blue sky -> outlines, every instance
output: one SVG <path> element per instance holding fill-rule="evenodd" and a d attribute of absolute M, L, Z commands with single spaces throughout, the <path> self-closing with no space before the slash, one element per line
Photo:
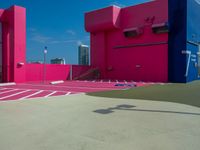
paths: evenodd
<path fill-rule="evenodd" d="M 43 60 L 43 50 L 46 45 L 48 49 L 47 59 L 48 61 L 53 58 L 60 57 L 65 58 L 67 63 L 73 64 L 77 64 L 78 52 L 78 45 L 82 43 L 83 44 L 90 45 L 89 37 L 89 33 L 86 33 L 84 27 L 84 13 L 96 9 L 106 7 L 110 5 L 117 5 L 121 7 L 124 7 L 148 1 L 150 0 L 0 0 L 0 8 L 7 8 L 14 4 L 25 7 L 27 10 L 27 61 L 36 61 Z"/>

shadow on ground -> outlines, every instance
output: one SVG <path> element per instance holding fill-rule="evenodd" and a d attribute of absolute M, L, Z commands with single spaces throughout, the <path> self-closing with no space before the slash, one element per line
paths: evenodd
<path fill-rule="evenodd" d="M 136 106 L 124 104 L 123 105 L 119 105 L 115 107 L 111 107 L 106 109 L 102 109 L 94 110 L 93 112 L 104 115 L 107 115 L 115 112 L 116 111 L 121 110 L 132 111 L 145 112 L 160 113 L 176 114 L 185 115 L 193 115 L 200 116 L 200 113 L 184 112 L 176 111 L 160 110 L 143 109 L 137 109 Z"/>
<path fill-rule="evenodd" d="M 190 105 L 198 107 L 200 107 L 200 81 L 196 81 L 191 83 L 185 84 L 172 84 L 158 85 L 154 85 L 146 87 L 142 87 L 125 90 L 111 91 L 102 92 L 88 93 L 87 95 L 91 96 L 102 97 L 115 98 L 132 99 L 151 100 L 155 101 L 172 102 Z"/>

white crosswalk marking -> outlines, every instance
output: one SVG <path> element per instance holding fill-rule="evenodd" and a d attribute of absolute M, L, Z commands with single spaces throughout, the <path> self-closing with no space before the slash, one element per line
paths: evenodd
<path fill-rule="evenodd" d="M 67 94 L 64 95 L 70 95 L 72 93 L 70 92 L 67 93 Z"/>
<path fill-rule="evenodd" d="M 3 90 L 8 89 L 6 88 L 1 88 L 0 91 Z"/>
<path fill-rule="evenodd" d="M 43 97 L 45 97 L 45 98 L 49 97 L 54 94 L 58 92 L 56 91 L 55 91 L 51 93 Z"/>
<path fill-rule="evenodd" d="M 9 90 L 4 92 L 0 92 L 0 94 L 2 94 L 10 92 L 20 90 L 18 89 L 11 89 L 13 90 Z"/>
<path fill-rule="evenodd" d="M 26 91 L 17 92 L 17 93 L 6 96 L 0 98 L 0 99 L 4 99 L 14 96 L 24 93 L 29 91 L 31 90 L 24 90 Z"/>
<path fill-rule="evenodd" d="M 43 90 L 41 90 L 39 91 L 34 93 L 21 98 L 19 99 L 22 100 L 28 98 L 32 96 L 34 96 L 38 94 L 43 92 Z"/>

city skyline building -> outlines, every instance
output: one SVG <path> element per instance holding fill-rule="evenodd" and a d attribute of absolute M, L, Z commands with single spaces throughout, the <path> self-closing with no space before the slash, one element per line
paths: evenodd
<path fill-rule="evenodd" d="M 65 64 L 65 59 L 63 58 L 55 58 L 50 60 L 51 64 Z"/>
<path fill-rule="evenodd" d="M 78 51 L 78 64 L 81 65 L 89 65 L 89 46 L 81 44 L 80 46 L 79 44 Z"/>

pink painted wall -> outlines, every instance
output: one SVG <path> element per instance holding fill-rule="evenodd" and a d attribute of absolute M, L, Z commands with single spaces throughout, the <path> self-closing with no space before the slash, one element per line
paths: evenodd
<path fill-rule="evenodd" d="M 74 79 L 81 76 L 82 75 L 91 69 L 92 69 L 91 66 L 77 65 L 72 65 L 72 79 Z"/>
<path fill-rule="evenodd" d="M 26 12 L 25 8 L 17 6 L 13 6 L 8 9 L 4 10 L 0 8 L 0 21 L 2 22 L 3 28 L 3 63 L 2 61 L 3 67 L 3 82 L 15 82 L 17 83 L 31 81 L 43 81 L 44 79 L 44 65 L 42 64 L 26 64 Z M 46 75 L 45 80 L 67 80 L 68 77 L 69 79 L 70 71 L 70 65 L 62 65 L 46 64 Z M 73 74 L 74 76 L 78 76 L 89 70 L 90 67 L 86 66 L 73 66 Z M 25 65 L 19 65 L 19 63 L 23 63 Z"/>
<path fill-rule="evenodd" d="M 70 65 L 66 65 L 50 64 L 46 64 L 46 78 L 45 76 L 46 81 L 50 81 L 63 80 L 67 80 L 68 76 L 69 78 L 70 69 Z M 44 77 L 44 65 L 42 64 L 26 64 L 26 81 L 43 81 Z"/>
<path fill-rule="evenodd" d="M 119 19 L 120 8 L 119 7 L 115 7 L 109 6 L 111 7 L 101 9 L 99 10 L 93 11 L 93 13 L 89 13 L 91 12 L 85 14 L 85 23 L 86 31 L 91 32 L 109 30 L 115 28 L 119 28 L 120 24 Z"/>
<path fill-rule="evenodd" d="M 70 71 L 71 65 L 67 65 L 51 64 L 46 64 L 46 75 L 45 80 L 48 81 L 65 80 L 69 80 L 70 78 Z M 26 80 L 27 82 L 32 81 L 43 81 L 44 79 L 44 64 L 26 64 Z M 73 79 L 80 76 L 85 73 L 92 68 L 90 66 L 76 65 L 72 65 L 72 77 Z"/>
<path fill-rule="evenodd" d="M 141 81 L 151 81 L 168 82 L 168 33 L 156 34 L 152 32 L 152 25 L 155 24 L 168 22 L 168 0 L 158 0 L 134 6 L 124 8 L 120 9 L 114 6 L 99 10 L 90 12 L 85 14 L 85 26 L 87 31 L 91 33 L 91 63 L 92 67 L 98 67 L 101 72 L 101 78 L 114 79 L 123 79 Z M 135 28 L 137 27 L 142 28 L 143 34 L 139 36 L 132 38 L 128 38 L 124 36 L 123 31 L 131 28 Z M 160 42 L 164 44 L 160 44 L 148 46 L 130 46 L 132 45 L 145 44 L 156 43 L 160 43 Z M 114 20 L 118 20 L 118 25 L 116 29 Z M 114 15 L 109 15 L 112 10 Z M 106 22 L 112 23 L 112 28 L 111 25 Z M 116 48 L 120 46 L 124 48 Z M 93 22 L 98 21 L 95 23 Z"/>
<path fill-rule="evenodd" d="M 2 51 L 3 59 L 3 82 L 25 82 L 25 66 L 19 66 L 18 63 L 24 63 L 25 65 L 26 47 L 26 12 L 25 8 L 17 6 L 13 6 L 3 11 L 1 9 L 0 14 L 0 19 L 2 23 L 3 33 L 3 53 Z"/>

